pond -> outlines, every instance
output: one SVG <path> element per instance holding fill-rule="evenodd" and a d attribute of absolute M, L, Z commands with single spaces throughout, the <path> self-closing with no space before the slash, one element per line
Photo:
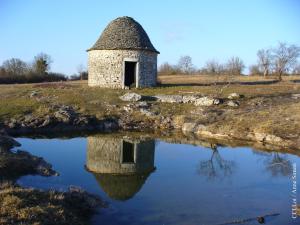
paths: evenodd
<path fill-rule="evenodd" d="M 37 176 L 26 176 L 19 179 L 21 185 L 47 189 L 65 190 L 71 185 L 79 186 L 90 192 L 100 196 L 109 203 L 109 208 L 100 210 L 92 219 L 92 224 L 194 224 L 214 225 L 219 224 L 231 224 L 235 220 L 250 219 L 242 224 L 258 224 L 255 217 L 263 215 L 274 214 L 265 217 L 266 224 L 283 225 L 300 224 L 299 218 L 292 220 L 293 181 L 292 177 L 296 165 L 300 165 L 300 157 L 288 153 L 255 150 L 248 147 L 231 147 L 221 146 L 204 142 L 200 145 L 178 144 L 161 139 L 139 138 L 128 135 L 101 134 L 87 137 L 79 137 L 67 139 L 44 139 L 17 138 L 23 149 L 42 157 L 53 165 L 53 168 L 59 172 L 61 176 L 48 178 Z M 298 178 L 296 188 L 300 191 Z"/>

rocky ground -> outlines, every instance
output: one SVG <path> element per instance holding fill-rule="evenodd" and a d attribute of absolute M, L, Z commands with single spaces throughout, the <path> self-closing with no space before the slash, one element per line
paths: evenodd
<path fill-rule="evenodd" d="M 72 187 L 66 192 L 40 190 L 31 188 L 23 188 L 16 184 L 16 180 L 20 177 L 26 175 L 57 176 L 57 172 L 53 170 L 51 165 L 42 158 L 34 156 L 27 152 L 19 150 L 13 152 L 12 148 L 21 146 L 20 144 L 10 137 L 1 132 L 0 137 L 0 224 L 6 225 L 27 224 L 45 225 L 46 224 L 87 224 L 90 218 L 100 206 L 105 208 L 105 205 L 99 197 L 92 195 L 77 187 Z"/>
<path fill-rule="evenodd" d="M 58 132 L 75 131 L 91 131 L 95 130 L 100 131 L 133 130 L 139 131 L 156 130 L 171 130 L 178 129 L 185 133 L 194 133 L 204 138 L 225 139 L 233 139 L 258 142 L 287 148 L 300 149 L 300 143 L 300 94 L 289 94 L 278 96 L 248 97 L 235 93 L 231 93 L 225 98 L 218 98 L 209 96 L 197 95 L 167 95 L 143 96 L 133 92 L 120 96 L 122 103 L 119 105 L 107 105 L 107 110 L 112 110 L 114 114 L 110 117 L 99 119 L 92 115 L 82 115 L 77 109 L 72 106 L 66 105 L 58 105 L 50 106 L 52 112 L 38 117 L 30 114 L 19 117 L 19 119 L 12 118 L 4 121 L 2 127 L 9 133 L 13 135 L 36 133 Z M 185 108 L 184 113 L 180 112 L 180 108 Z M 298 113 L 286 114 L 293 110 Z"/>
<path fill-rule="evenodd" d="M 105 131 L 128 130 L 144 131 L 151 130 L 165 130 L 170 131 L 179 130 L 185 133 L 193 133 L 204 138 L 238 140 L 258 142 L 265 145 L 272 145 L 283 148 L 300 149 L 300 84 L 288 81 L 273 83 L 248 85 L 238 84 L 233 85 L 191 86 L 176 86 L 129 90 L 118 90 L 95 88 L 88 88 L 86 84 L 62 83 L 26 85 L 6 85 L 1 87 L 0 93 L 3 99 L 0 103 L 0 127 L 12 135 L 27 135 L 33 133 L 40 133 L 76 131 Z"/>

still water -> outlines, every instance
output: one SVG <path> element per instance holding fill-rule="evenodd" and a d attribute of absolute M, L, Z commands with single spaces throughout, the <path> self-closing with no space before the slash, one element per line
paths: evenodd
<path fill-rule="evenodd" d="M 293 180 L 292 175 L 296 170 L 295 166 L 300 165 L 300 157 L 295 155 L 277 152 L 258 151 L 247 147 L 228 147 L 205 143 L 201 145 L 177 144 L 157 139 L 143 139 L 127 136 L 107 134 L 81 138 L 61 139 L 40 139 L 20 138 L 16 139 L 22 144 L 22 149 L 42 157 L 53 165 L 54 169 L 59 172 L 61 176 L 48 178 L 37 176 L 24 176 L 18 182 L 22 185 L 46 189 L 53 188 L 60 190 L 65 190 L 71 185 L 79 186 L 102 197 L 110 206 L 106 209 L 101 209 L 97 215 L 92 218 L 92 224 L 182 224 L 187 225 L 202 224 L 207 225 L 224 224 L 243 219 L 251 219 L 246 224 L 259 224 L 255 219 L 257 216 L 278 213 L 279 215 L 266 217 L 266 224 L 281 225 L 300 224 L 300 218 L 292 219 Z M 300 183 L 298 175 L 296 188 L 300 194 Z M 298 196 L 298 205 L 300 200 Z"/>

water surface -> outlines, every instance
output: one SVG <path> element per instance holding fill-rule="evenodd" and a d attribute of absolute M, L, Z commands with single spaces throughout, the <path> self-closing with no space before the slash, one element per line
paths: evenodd
<path fill-rule="evenodd" d="M 98 135 L 85 138 L 59 139 L 38 139 L 20 138 L 16 139 L 22 144 L 22 149 L 29 151 L 33 154 L 43 157 L 59 172 L 61 176 L 48 178 L 37 176 L 26 176 L 19 179 L 19 183 L 25 186 L 31 186 L 46 189 L 53 188 L 63 190 L 67 189 L 70 185 L 80 186 L 88 191 L 99 195 L 109 203 L 109 209 L 101 209 L 99 214 L 92 219 L 92 224 L 203 224 L 208 225 L 221 224 L 239 219 L 255 218 L 260 215 L 264 215 L 272 213 L 280 213 L 279 216 L 266 217 L 266 224 L 281 225 L 300 224 L 300 219 L 291 219 L 292 195 L 292 175 L 295 165 L 300 165 L 300 160 L 299 156 L 284 153 L 260 151 L 245 147 L 225 147 L 207 143 L 203 146 L 169 143 L 165 141 L 132 137 L 125 135 Z M 243 224 L 259 224 L 255 220 Z M 299 181 L 297 177 L 297 189 L 299 190 Z"/>

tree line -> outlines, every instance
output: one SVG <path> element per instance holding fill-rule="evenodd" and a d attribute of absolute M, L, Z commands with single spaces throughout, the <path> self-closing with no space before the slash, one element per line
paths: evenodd
<path fill-rule="evenodd" d="M 44 53 L 40 53 L 36 55 L 31 63 L 27 63 L 20 59 L 16 58 L 12 58 L 4 61 L 0 67 L 0 84 L 23 83 L 51 82 L 57 81 L 76 80 L 82 80 L 87 79 L 88 75 L 83 65 L 79 65 L 77 69 L 78 74 L 74 74 L 69 77 L 64 74 L 60 73 L 55 73 L 50 71 L 53 61 L 50 55 Z"/>
<path fill-rule="evenodd" d="M 51 63 L 53 62 L 50 55 L 44 53 L 40 53 L 35 56 L 32 63 L 27 63 L 17 58 L 12 58 L 4 61 L 0 67 L 0 83 L 26 83 L 47 82 L 56 81 L 67 80 L 67 77 L 63 74 L 50 72 Z"/>
<path fill-rule="evenodd" d="M 290 44 L 283 42 L 279 42 L 277 46 L 269 48 L 261 49 L 257 51 L 257 63 L 249 66 L 249 75 L 261 75 L 265 77 L 272 75 L 277 75 L 279 80 L 281 80 L 283 75 L 288 74 L 300 74 L 300 65 L 299 61 L 297 61 L 300 55 L 300 47 Z M 176 65 L 169 64 L 168 62 L 162 64 L 159 68 L 158 73 L 162 75 L 167 74 L 171 75 L 180 74 L 192 74 L 215 75 L 241 75 L 246 67 L 243 61 L 240 57 L 235 56 L 228 59 L 226 63 L 221 63 L 217 60 L 213 59 L 209 60 L 205 63 L 204 67 L 198 69 L 193 65 L 191 56 L 182 56 Z"/>

